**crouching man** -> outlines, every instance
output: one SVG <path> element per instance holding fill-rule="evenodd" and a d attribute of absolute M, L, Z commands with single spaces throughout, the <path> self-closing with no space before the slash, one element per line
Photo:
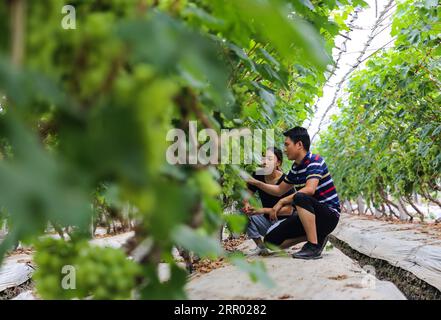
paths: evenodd
<path fill-rule="evenodd" d="M 321 258 L 321 254 L 328 240 L 328 235 L 334 230 L 338 223 L 340 214 L 340 208 L 339 199 L 331 176 L 324 160 L 318 155 L 309 153 L 310 139 L 306 129 L 301 127 L 295 127 L 285 132 L 285 152 L 289 160 L 294 160 L 291 170 L 285 178 L 283 182 L 277 185 L 273 185 L 251 178 L 248 183 L 271 195 L 280 196 L 294 186 L 298 191 L 280 200 L 274 207 L 270 219 L 276 219 L 277 213 L 287 205 L 292 205 L 299 214 L 290 216 L 266 234 L 264 241 L 281 247 L 286 248 L 300 242 L 307 241 L 300 251 L 293 254 L 293 258 L 308 259 L 316 259 Z"/>

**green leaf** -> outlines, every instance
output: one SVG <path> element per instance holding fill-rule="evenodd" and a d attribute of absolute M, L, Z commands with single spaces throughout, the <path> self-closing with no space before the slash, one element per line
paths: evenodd
<path fill-rule="evenodd" d="M 92 215 L 87 177 L 67 166 L 63 162 L 51 155 L 41 147 L 33 136 L 14 118 L 11 113 L 0 118 L 0 131 L 9 137 L 14 151 L 14 157 L 12 161 L 0 161 L 0 202 L 9 214 L 11 225 L 9 236 L 14 240 L 29 240 L 43 232 L 49 221 L 65 226 L 77 226 L 86 231 Z M 0 258 L 7 248 L 7 246 L 11 242 L 1 243 Z"/>
<path fill-rule="evenodd" d="M 230 10 L 235 12 L 235 17 L 240 17 L 242 24 L 247 24 L 264 39 L 272 44 L 272 45 L 282 57 L 288 59 L 301 58 L 304 63 L 313 66 L 323 71 L 327 64 L 331 62 L 331 58 L 324 48 L 324 40 L 314 28 L 313 26 L 299 17 L 291 13 L 286 6 L 282 5 L 279 1 L 264 0 L 258 1 L 249 0 L 235 1 L 227 5 L 224 1 L 217 0 L 212 2 L 220 12 L 228 12 Z M 234 25 L 236 21 L 229 22 Z"/>
<path fill-rule="evenodd" d="M 238 234 L 243 232 L 247 224 L 248 220 L 244 215 L 238 214 L 226 214 L 228 215 L 224 215 L 224 218 L 227 222 L 229 228 L 233 233 L 237 233 Z"/>
<path fill-rule="evenodd" d="M 171 235 L 176 244 L 180 245 L 185 248 L 197 254 L 201 257 L 205 257 L 214 258 L 222 253 L 222 249 L 219 244 L 215 239 L 205 236 L 190 228 L 186 226 L 180 226 L 173 229 Z"/>
<path fill-rule="evenodd" d="M 158 210 L 161 210 L 162 214 L 155 214 L 151 215 L 150 220 L 144 221 L 149 224 L 150 231 L 157 241 L 164 245 L 167 244 L 169 238 L 175 236 L 174 231 L 176 227 L 185 222 L 189 214 L 197 201 L 197 190 L 190 185 L 183 185 L 174 183 L 170 181 L 162 181 L 156 183 L 156 188 L 154 196 L 156 201 L 161 204 Z M 188 235 L 188 233 L 183 233 L 184 235 Z"/>
<path fill-rule="evenodd" d="M 271 90 L 267 87 L 259 83 L 253 81 L 252 83 L 255 88 L 258 89 L 258 93 L 260 97 L 262 100 L 262 105 L 269 115 L 273 115 L 273 109 L 276 103 L 276 97 Z"/>
<path fill-rule="evenodd" d="M 259 52 L 263 53 L 262 54 L 268 62 L 272 64 L 276 67 L 279 68 L 280 66 L 280 62 L 278 61 L 264 49 L 263 48 L 259 48 Z"/>

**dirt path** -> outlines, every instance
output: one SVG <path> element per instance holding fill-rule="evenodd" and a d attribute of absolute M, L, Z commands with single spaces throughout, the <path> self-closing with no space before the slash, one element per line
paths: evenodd
<path fill-rule="evenodd" d="M 269 289 L 258 283 L 253 283 L 246 273 L 231 265 L 216 269 L 208 273 L 195 276 L 187 285 L 186 289 L 190 299 L 340 299 L 360 299 L 364 300 L 373 299 L 406 299 L 393 283 L 379 280 L 370 275 L 355 262 L 346 256 L 339 250 L 333 247 L 322 254 L 323 258 L 319 260 L 309 261 L 293 259 L 289 256 L 285 257 L 250 257 L 250 259 L 261 259 L 264 263 L 270 276 L 276 284 L 275 288 Z M 248 254 L 254 246 L 250 239 L 237 248 Z"/>

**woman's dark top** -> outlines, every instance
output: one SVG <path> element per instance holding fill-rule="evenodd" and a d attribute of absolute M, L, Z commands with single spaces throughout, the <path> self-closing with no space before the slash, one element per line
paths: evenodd
<path fill-rule="evenodd" d="M 275 206 L 279 200 L 288 196 L 294 193 L 294 189 L 292 188 L 282 196 L 276 196 L 269 194 L 255 186 L 248 184 L 248 189 L 254 192 L 258 191 L 257 192 L 261 201 L 263 209 L 264 208 L 271 208 Z M 266 183 L 265 178 L 264 180 L 265 175 L 259 175 L 253 174 L 253 178 L 262 182 Z M 277 185 L 278 185 L 283 181 L 284 181 L 286 175 L 282 174 L 280 178 L 278 180 L 276 184 Z M 268 214 L 264 214 L 264 216 L 268 219 L 269 219 L 269 215 Z"/>

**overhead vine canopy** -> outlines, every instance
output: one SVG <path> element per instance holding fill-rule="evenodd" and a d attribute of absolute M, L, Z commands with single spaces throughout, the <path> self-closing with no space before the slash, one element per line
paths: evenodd
<path fill-rule="evenodd" d="M 436 198 L 436 193 L 441 190 L 441 72 L 441 37 L 440 8 L 437 1 L 399 1 L 393 19 L 391 35 L 396 38 L 393 48 L 382 50 L 371 56 L 366 63 L 366 67 L 352 74 L 347 88 L 348 98 L 339 101 L 340 113 L 331 117 L 332 121 L 326 133 L 320 135 L 320 151 L 327 158 L 342 197 L 348 200 L 353 200 L 361 196 L 378 209 L 383 202 L 397 208 L 397 203 L 403 201 L 412 204 L 411 195 L 417 193 L 437 205 L 441 204 Z"/>

